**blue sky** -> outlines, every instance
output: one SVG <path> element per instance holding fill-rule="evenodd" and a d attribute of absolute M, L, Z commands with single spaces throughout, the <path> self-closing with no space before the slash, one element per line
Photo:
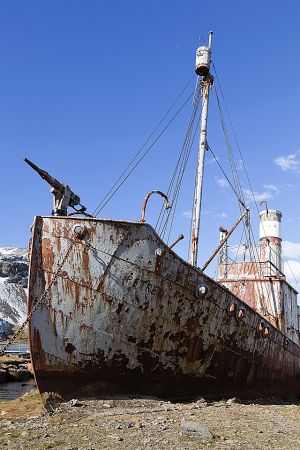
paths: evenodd
<path fill-rule="evenodd" d="M 299 75 L 300 3 L 288 0 L 283 7 L 280 1 L 175 1 L 141 0 L 116 1 L 70 0 L 34 1 L 0 0 L 0 105 L 1 197 L 0 245 L 26 246 L 30 235 L 29 229 L 34 216 L 50 213 L 52 206 L 48 186 L 21 161 L 26 156 L 73 188 L 90 211 L 94 209 L 131 158 L 148 136 L 193 73 L 196 48 L 210 30 L 214 30 L 213 57 L 257 199 L 267 198 L 269 207 L 282 210 L 285 251 L 297 278 L 300 274 L 300 242 L 299 235 L 300 213 L 297 197 L 300 186 L 300 132 L 298 111 L 300 102 Z M 102 212 L 100 216 L 134 220 L 139 217 L 141 204 L 146 193 L 152 189 L 166 190 L 181 146 L 191 108 L 189 104 L 133 175 Z M 234 197 L 221 180 L 223 176 L 208 154 L 205 172 L 201 234 L 200 265 L 210 254 L 218 242 L 218 226 L 232 226 L 239 213 Z M 187 238 L 178 245 L 178 252 L 185 256 L 187 251 L 196 149 L 195 145 L 178 205 L 173 237 L 182 232 Z M 209 116 L 208 141 L 229 174 L 226 150 L 215 100 L 212 95 Z M 160 203 L 153 198 L 147 216 L 150 223 L 155 223 Z M 245 190 L 249 189 L 245 177 L 241 171 L 241 182 Z M 239 230 L 230 243 L 235 244 L 240 238 Z M 249 203 L 255 217 L 255 207 Z"/>

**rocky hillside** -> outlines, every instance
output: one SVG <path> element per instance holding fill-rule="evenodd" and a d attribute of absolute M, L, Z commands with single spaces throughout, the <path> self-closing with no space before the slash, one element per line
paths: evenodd
<path fill-rule="evenodd" d="M 28 266 L 27 249 L 11 247 L 0 247 L 0 340 L 6 339 L 11 332 L 14 325 L 19 324 L 26 318 L 26 309 L 27 295 L 26 291 L 28 278 Z"/>

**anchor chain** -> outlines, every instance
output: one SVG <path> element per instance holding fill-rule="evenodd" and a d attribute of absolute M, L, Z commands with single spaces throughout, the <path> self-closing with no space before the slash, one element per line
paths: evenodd
<path fill-rule="evenodd" d="M 34 313 L 44 300 L 51 289 L 53 285 L 56 281 L 61 272 L 63 266 L 66 260 L 67 259 L 72 248 L 75 243 L 76 242 L 72 241 L 71 242 L 65 256 L 64 257 L 62 261 L 52 279 L 48 287 L 44 292 L 41 297 L 35 305 L 34 305 L 24 322 L 19 326 L 17 330 L 11 338 L 9 338 L 4 346 L 0 351 L 0 356 L 3 356 L 8 347 L 12 344 L 17 337 L 25 327 L 28 323 Z"/>

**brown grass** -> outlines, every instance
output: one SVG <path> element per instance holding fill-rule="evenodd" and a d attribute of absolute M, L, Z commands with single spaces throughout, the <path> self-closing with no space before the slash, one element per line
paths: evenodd
<path fill-rule="evenodd" d="M 13 356 L 5 355 L 4 356 L 0 356 L 0 367 L 3 363 L 7 364 L 22 363 L 29 363 L 31 359 L 17 356 Z"/>
<path fill-rule="evenodd" d="M 15 400 L 0 400 L 0 410 L 1 418 L 3 419 L 16 421 L 20 420 L 24 420 L 31 416 L 39 415 L 42 407 L 42 404 L 39 393 L 37 391 L 33 391 Z M 2 413 L 5 412 L 5 414 Z"/>

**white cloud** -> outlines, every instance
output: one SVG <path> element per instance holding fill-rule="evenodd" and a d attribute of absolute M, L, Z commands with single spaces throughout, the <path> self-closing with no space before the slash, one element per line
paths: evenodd
<path fill-rule="evenodd" d="M 212 215 L 213 219 L 221 219 L 226 218 L 228 217 L 226 213 L 224 212 L 219 212 L 221 213 L 214 214 Z"/>
<path fill-rule="evenodd" d="M 264 185 L 263 186 L 263 187 L 270 191 L 273 191 L 274 193 L 279 194 L 280 190 L 279 189 L 276 185 L 272 184 L 266 184 Z"/>
<path fill-rule="evenodd" d="M 215 180 L 217 184 L 220 188 L 226 188 L 230 185 L 229 184 L 225 178 L 220 178 L 216 176 L 215 175 Z"/>
<path fill-rule="evenodd" d="M 274 163 L 284 171 L 292 171 L 299 172 L 300 168 L 300 163 L 298 159 L 297 158 L 299 152 L 295 152 L 297 153 L 287 155 L 285 156 L 280 156 L 274 159 Z"/>
<path fill-rule="evenodd" d="M 212 214 L 212 212 L 207 210 L 203 210 L 201 214 L 204 216 L 209 216 L 215 218 L 223 218 L 227 217 L 227 214 L 225 213 Z M 192 217 L 192 212 L 191 210 L 189 211 L 182 211 L 182 216 L 188 219 L 191 219 Z"/>
<path fill-rule="evenodd" d="M 219 161 L 219 157 L 214 158 L 214 157 L 209 159 L 208 158 L 205 160 L 205 164 L 213 164 L 218 161 Z"/>
<path fill-rule="evenodd" d="M 253 195 L 256 201 L 259 202 L 273 198 L 273 196 L 271 192 L 270 191 L 258 192 L 253 192 L 253 194 L 252 193 L 250 190 L 246 189 L 244 189 L 245 197 L 246 195 L 246 200 L 251 201 L 253 201 Z"/>
<path fill-rule="evenodd" d="M 293 260 L 289 260 L 284 263 L 284 272 L 286 276 L 288 282 L 300 293 L 300 262 L 298 261 Z"/>
<path fill-rule="evenodd" d="M 295 243 L 285 240 L 282 242 L 282 246 L 283 252 L 287 258 L 299 259 L 300 257 L 300 243 Z"/>

